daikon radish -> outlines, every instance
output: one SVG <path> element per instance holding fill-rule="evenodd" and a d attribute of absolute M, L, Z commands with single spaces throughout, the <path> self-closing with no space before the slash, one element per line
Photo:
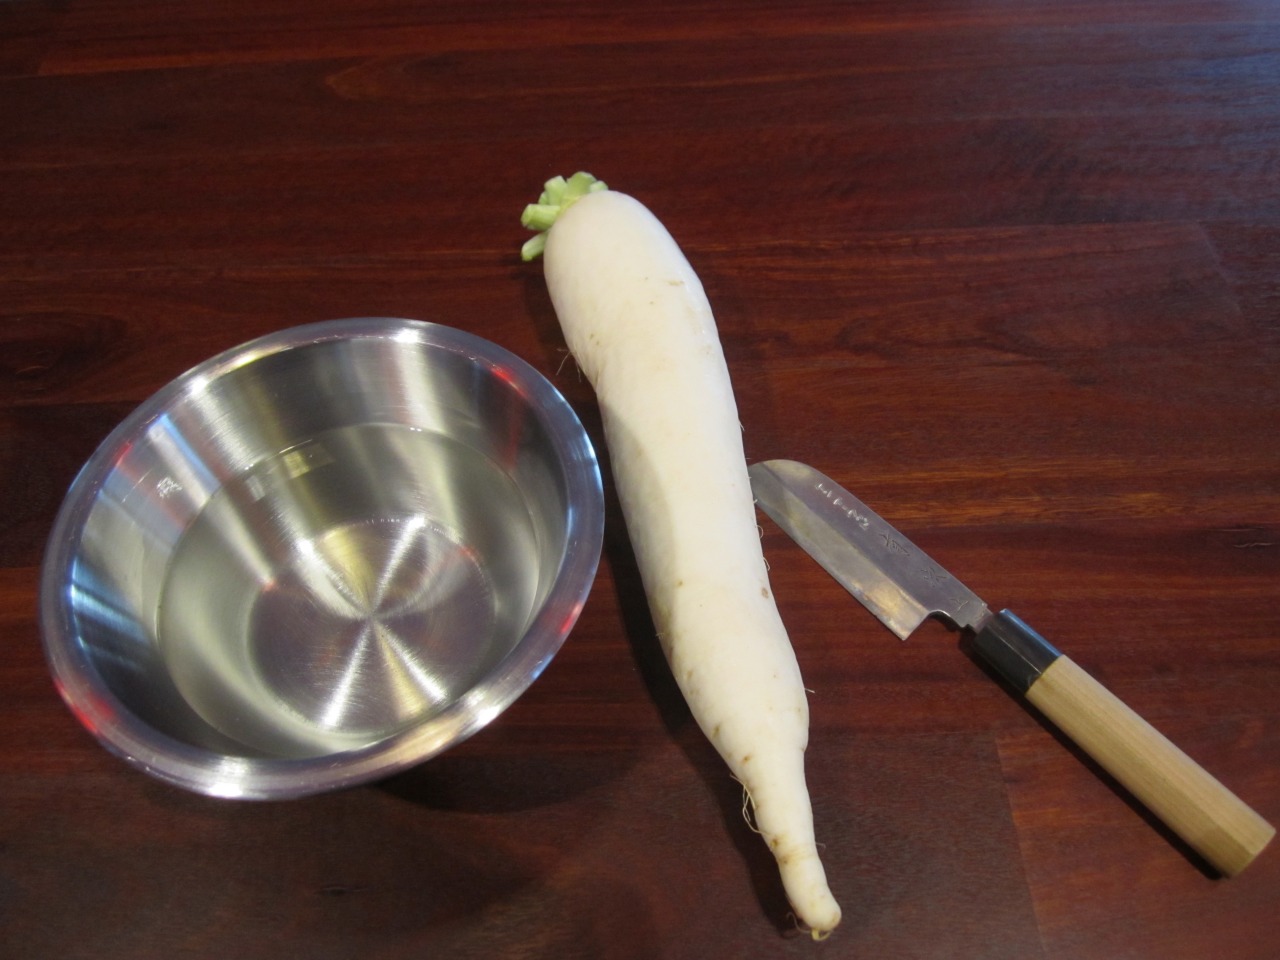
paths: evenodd
<path fill-rule="evenodd" d="M 546 283 L 570 351 L 597 394 L 617 491 L 660 643 L 694 718 L 746 790 L 756 826 L 777 860 L 785 892 L 800 922 L 818 939 L 838 925 L 841 910 L 830 892 L 818 852 L 804 767 L 809 725 L 807 698 L 794 652 L 773 598 L 762 552 L 735 399 L 710 305 L 697 275 L 660 221 L 641 203 L 581 173 L 549 181 L 539 202 L 526 208 L 522 223 L 540 232 L 524 246 L 525 260 L 543 253 Z"/>

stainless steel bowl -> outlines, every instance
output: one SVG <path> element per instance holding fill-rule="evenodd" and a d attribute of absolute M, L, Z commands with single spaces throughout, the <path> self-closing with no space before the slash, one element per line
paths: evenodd
<path fill-rule="evenodd" d="M 604 521 L 601 482 L 594 451 L 576 415 L 552 385 L 529 365 L 492 343 L 450 327 L 398 319 L 366 318 L 295 327 L 233 349 L 191 369 L 143 404 L 104 441 L 75 479 L 56 521 L 42 570 L 41 621 L 48 661 L 59 690 L 77 717 L 106 746 L 160 779 L 209 795 L 263 798 L 300 796 L 379 778 L 431 757 L 478 730 L 509 706 L 552 660 L 577 618 L 597 570 Z"/>

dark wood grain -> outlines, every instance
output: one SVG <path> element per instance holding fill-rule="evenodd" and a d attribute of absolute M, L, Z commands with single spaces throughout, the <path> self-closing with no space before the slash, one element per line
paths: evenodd
<path fill-rule="evenodd" d="M 932 622 L 899 644 L 776 529 L 763 526 L 775 589 L 811 692 L 810 777 L 819 834 L 846 922 L 822 945 L 795 934 L 769 856 L 741 818 L 741 793 L 692 721 L 657 648 L 629 544 L 612 494 L 601 574 L 569 643 L 530 691 L 492 726 L 442 758 L 372 786 L 292 803 L 237 804 L 185 794 L 136 772 L 97 746 L 58 699 L 43 659 L 35 605 L 44 542 L 64 491 L 91 450 L 134 405 L 195 362 L 259 334 L 316 319 L 363 315 L 419 316 L 476 331 L 525 357 L 561 388 L 603 448 L 595 399 L 567 356 L 538 268 L 519 262 L 519 211 L 549 175 L 586 168 L 651 205 L 685 247 L 716 307 L 751 458 L 807 459 L 854 489 L 991 602 L 1011 606 L 1273 821 L 1280 820 L 1280 5 L 1263 2 L 776 2 L 513 3 L 259 0 L 187 5 L 149 0 L 12 0 L 0 4 L 0 754 L 0 955 L 27 958 L 765 957 L 1270 960 L 1280 953 L 1280 853 L 1270 849 L 1238 879 L 1221 881 Z"/>

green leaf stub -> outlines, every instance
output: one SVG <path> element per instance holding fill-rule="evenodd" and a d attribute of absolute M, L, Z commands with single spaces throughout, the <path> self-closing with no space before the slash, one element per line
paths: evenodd
<path fill-rule="evenodd" d="M 547 181 L 537 203 L 527 205 L 522 213 L 521 224 L 527 228 L 537 231 L 537 235 L 529 239 L 522 247 L 522 258 L 527 261 L 535 258 L 542 253 L 546 242 L 546 233 L 565 210 L 575 202 L 588 194 L 608 190 L 607 185 L 589 173 L 579 171 L 567 179 L 559 175 Z"/>

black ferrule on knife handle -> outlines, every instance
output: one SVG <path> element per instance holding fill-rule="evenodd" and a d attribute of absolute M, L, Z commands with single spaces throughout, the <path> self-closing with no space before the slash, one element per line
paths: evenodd
<path fill-rule="evenodd" d="M 1009 610 L 1002 610 L 974 635 L 972 643 L 975 652 L 1020 694 L 1024 694 L 1060 655 L 1058 650 Z"/>

